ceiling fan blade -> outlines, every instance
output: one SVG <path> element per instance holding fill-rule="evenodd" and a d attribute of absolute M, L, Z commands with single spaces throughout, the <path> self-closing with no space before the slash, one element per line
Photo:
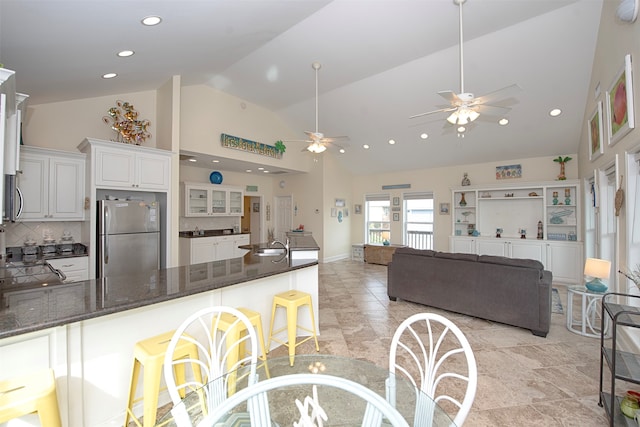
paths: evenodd
<path fill-rule="evenodd" d="M 475 98 L 473 104 L 485 104 L 490 103 L 493 101 L 499 100 L 507 98 L 516 93 L 520 92 L 522 89 L 516 84 L 512 84 L 512 85 L 502 88 L 485 95 Z"/>
<path fill-rule="evenodd" d="M 411 119 L 416 118 L 432 114 L 443 112 L 448 112 L 453 111 L 457 109 L 457 107 L 447 107 L 449 108 L 444 108 L 427 112 L 422 113 L 411 116 L 408 118 Z"/>
<path fill-rule="evenodd" d="M 472 108 L 482 115 L 502 116 L 509 112 L 512 108 L 483 104 L 481 105 L 477 105 Z"/>
<path fill-rule="evenodd" d="M 457 94 L 452 91 L 448 90 L 446 91 L 439 91 L 438 94 L 439 95 L 448 101 L 451 105 L 456 105 L 462 101 L 458 96 Z"/>
<path fill-rule="evenodd" d="M 347 136 L 335 136 L 331 137 L 324 137 L 318 142 L 323 143 L 331 143 L 336 141 L 337 140 L 349 140 L 349 137 Z"/>

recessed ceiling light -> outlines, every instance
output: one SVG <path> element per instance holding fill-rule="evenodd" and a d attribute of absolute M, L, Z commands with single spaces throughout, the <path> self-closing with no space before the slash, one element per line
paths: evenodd
<path fill-rule="evenodd" d="M 264 170 L 264 167 L 259 167 L 258 170 Z"/>
<path fill-rule="evenodd" d="M 246 172 L 249 173 L 253 171 L 251 169 L 247 169 Z"/>
<path fill-rule="evenodd" d="M 219 163 L 220 161 L 216 159 L 212 160 L 212 163 Z"/>
<path fill-rule="evenodd" d="M 134 55 L 135 52 L 131 50 L 124 50 L 117 53 L 117 56 L 122 57 L 129 57 L 133 55 Z"/>
<path fill-rule="evenodd" d="M 422 133 L 420 136 L 421 139 L 426 139 L 428 138 L 428 134 L 426 133 Z"/>
<path fill-rule="evenodd" d="M 343 154 L 345 153 L 345 149 L 344 148 L 340 148 L 339 152 Z"/>
<path fill-rule="evenodd" d="M 197 162 L 197 159 L 193 158 L 189 158 L 188 161 L 191 162 Z"/>
<path fill-rule="evenodd" d="M 117 75 L 117 73 L 107 73 L 103 75 L 102 78 L 107 79 L 115 78 Z"/>
<path fill-rule="evenodd" d="M 558 108 L 554 108 L 556 109 L 552 109 L 549 113 L 552 117 L 556 117 L 560 115 L 563 112 Z"/>
<path fill-rule="evenodd" d="M 397 142 L 393 139 L 391 139 L 387 142 L 391 145 L 393 145 Z"/>
<path fill-rule="evenodd" d="M 162 18 L 158 16 L 150 16 L 143 18 L 141 21 L 142 24 L 146 26 L 154 26 L 159 24 L 162 20 Z"/>
<path fill-rule="evenodd" d="M 368 144 L 364 144 L 363 147 L 365 149 L 369 149 L 370 148 Z"/>
<path fill-rule="evenodd" d="M 504 126 L 508 124 L 509 122 L 510 121 L 506 118 L 503 118 L 498 121 L 499 125 Z"/>
<path fill-rule="evenodd" d="M 269 173 L 269 171 L 267 170 L 263 170 L 264 173 Z"/>

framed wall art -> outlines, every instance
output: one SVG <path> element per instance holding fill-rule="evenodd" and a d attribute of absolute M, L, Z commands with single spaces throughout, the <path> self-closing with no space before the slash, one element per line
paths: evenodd
<path fill-rule="evenodd" d="M 604 150 L 603 145 L 603 138 L 602 133 L 603 127 L 602 112 L 603 110 L 602 105 L 602 101 L 599 101 L 595 110 L 591 115 L 587 124 L 587 128 L 590 143 L 589 147 L 589 157 L 591 161 L 602 155 Z"/>
<path fill-rule="evenodd" d="M 360 204 L 355 204 L 354 207 L 354 213 L 357 214 L 361 214 L 362 212 L 362 205 Z"/>
<path fill-rule="evenodd" d="M 616 75 L 612 84 L 606 94 L 606 100 L 608 123 L 608 141 L 609 145 L 614 145 L 632 129 L 635 127 L 633 97 L 632 72 L 631 55 L 627 54 L 624 60 L 624 64 L 621 70 Z"/>
<path fill-rule="evenodd" d="M 344 207 L 346 206 L 346 202 L 345 199 L 340 199 L 336 198 L 335 201 L 335 206 L 338 207 Z"/>
<path fill-rule="evenodd" d="M 397 213 L 393 213 L 393 221 L 399 221 L 399 215 L 401 214 Z"/>
<path fill-rule="evenodd" d="M 400 205 L 400 201 L 399 197 L 393 197 L 392 202 L 393 206 L 398 206 Z"/>
<path fill-rule="evenodd" d="M 439 212 L 441 215 L 449 215 L 450 208 L 450 204 L 448 203 L 440 203 L 440 207 Z"/>
<path fill-rule="evenodd" d="M 522 168 L 520 164 L 516 165 L 496 166 L 496 179 L 501 180 L 499 179 L 503 179 L 522 178 Z"/>

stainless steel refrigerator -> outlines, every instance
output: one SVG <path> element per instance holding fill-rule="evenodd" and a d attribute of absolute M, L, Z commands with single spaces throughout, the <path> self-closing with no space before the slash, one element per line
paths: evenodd
<path fill-rule="evenodd" d="M 159 269 L 160 245 L 160 212 L 157 202 L 153 202 L 118 200 L 99 200 L 98 205 L 98 239 L 97 262 L 97 277 L 111 277 L 138 273 Z"/>

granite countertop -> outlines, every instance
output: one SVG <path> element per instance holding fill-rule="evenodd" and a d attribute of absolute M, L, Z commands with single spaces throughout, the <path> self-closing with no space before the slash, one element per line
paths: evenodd
<path fill-rule="evenodd" d="M 295 236 L 289 238 L 290 246 L 290 251 L 301 251 L 320 250 L 320 249 L 314 238 L 311 236 Z M 258 248 L 262 248 L 281 247 L 278 245 L 273 246 L 269 243 L 257 243 L 259 244 L 242 245 L 238 248 L 247 249 L 253 251 Z"/>
<path fill-rule="evenodd" d="M 317 260 L 302 259 L 294 260 L 286 257 L 278 262 L 276 257 L 261 257 L 248 253 L 243 257 L 214 262 L 162 269 L 145 273 L 48 286 L 26 287 L 22 289 L 0 290 L 0 339 L 116 313 L 196 294 L 304 268 L 318 264 Z M 27 297 L 31 304 L 37 304 L 38 309 L 32 311 L 22 305 Z"/>
<path fill-rule="evenodd" d="M 227 229 L 223 230 L 199 230 L 200 234 L 194 234 L 194 231 L 183 231 L 179 232 L 179 237 L 184 238 L 193 238 L 210 237 L 221 236 L 236 235 L 251 234 L 249 233 L 239 232 L 235 232 L 231 229 Z"/>

